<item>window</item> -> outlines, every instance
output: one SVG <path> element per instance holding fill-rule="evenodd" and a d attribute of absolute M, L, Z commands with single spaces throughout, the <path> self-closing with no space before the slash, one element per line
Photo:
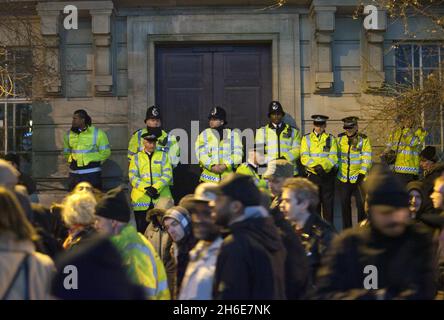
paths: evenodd
<path fill-rule="evenodd" d="M 32 131 L 32 106 L 30 102 L 27 98 L 31 96 L 32 82 L 32 55 L 29 49 L 23 48 L 9 48 L 0 48 L 0 156 L 4 156 L 8 153 L 15 153 L 19 155 L 21 159 L 21 171 L 28 173 L 31 171 Z"/>
<path fill-rule="evenodd" d="M 0 100 L 0 155 L 3 156 L 8 153 L 12 152 L 20 155 L 22 166 L 22 170 L 26 172 L 30 172 L 32 149 L 32 106 L 30 103 L 14 101 L 15 100 L 5 101 Z"/>
<path fill-rule="evenodd" d="M 425 79 L 433 72 L 442 80 L 442 75 L 444 59 L 444 46 L 440 44 L 407 44 L 401 45 L 395 47 L 396 83 L 407 88 L 423 88 Z M 444 151 L 444 130 L 443 105 L 436 105 L 427 110 L 423 115 L 424 126 L 429 134 L 426 140 L 426 144 L 436 146 L 439 150 Z"/>
<path fill-rule="evenodd" d="M 30 50 L 25 48 L 9 48 L 0 48 L 0 98 L 23 98 L 31 96 L 32 82 L 32 73 L 33 69 L 32 62 L 32 54 Z"/>

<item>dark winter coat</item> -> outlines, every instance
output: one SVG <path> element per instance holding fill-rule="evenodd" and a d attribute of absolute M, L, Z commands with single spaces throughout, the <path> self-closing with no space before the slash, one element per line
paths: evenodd
<path fill-rule="evenodd" d="M 369 226 L 347 230 L 335 239 L 318 274 L 317 290 L 317 297 L 327 299 L 433 299 L 435 295 L 435 279 L 436 273 L 435 256 L 436 248 L 433 244 L 431 234 L 416 224 L 409 225 L 403 235 L 396 238 L 386 237 L 376 230 L 370 224 Z M 385 289 L 386 293 L 382 296 L 377 296 L 378 290 L 369 290 L 364 287 L 364 281 L 370 272 L 363 271 L 367 266 L 375 266 L 377 271 L 377 289 Z"/>
<path fill-rule="evenodd" d="M 286 252 L 277 228 L 274 223 L 272 218 L 261 214 L 260 209 L 255 209 L 259 215 L 252 215 L 242 221 L 236 222 L 230 225 L 231 234 L 224 239 L 216 265 L 213 296 L 215 299 L 228 300 L 237 300 L 241 299 L 256 300 L 285 299 L 285 260 Z"/>
<path fill-rule="evenodd" d="M 288 220 L 286 220 L 284 215 L 279 208 L 279 200 L 275 199 L 272 203 L 270 213 L 278 229 L 282 239 L 283 244 L 287 252 L 287 255 L 285 261 L 285 279 L 286 297 L 290 300 L 303 299 L 309 286 L 310 281 L 310 277 L 308 260 L 306 256 L 304 248 L 299 237 Z"/>

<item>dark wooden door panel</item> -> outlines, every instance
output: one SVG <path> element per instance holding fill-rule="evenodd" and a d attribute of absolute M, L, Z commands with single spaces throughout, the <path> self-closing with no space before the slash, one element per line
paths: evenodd
<path fill-rule="evenodd" d="M 156 48 L 156 102 L 162 109 L 164 127 L 168 130 L 175 128 L 185 129 L 190 137 L 191 121 L 196 120 L 200 121 L 200 132 L 208 126 L 208 113 L 211 107 L 218 105 L 227 110 L 229 127 L 243 130 L 247 128 L 257 128 L 267 121 L 267 107 L 271 97 L 271 58 L 269 45 L 187 45 L 183 46 L 160 46 Z M 196 165 L 180 165 L 174 172 L 175 185 L 173 189 L 173 196 L 177 202 L 183 195 L 193 192 L 200 174 L 200 168 Z M 188 154 L 194 153 L 194 141 L 190 141 L 188 147 Z"/>

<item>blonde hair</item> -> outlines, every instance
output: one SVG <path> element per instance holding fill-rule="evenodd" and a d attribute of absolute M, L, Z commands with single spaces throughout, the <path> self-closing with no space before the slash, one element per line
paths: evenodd
<path fill-rule="evenodd" d="M 91 193 L 87 192 L 73 193 L 66 197 L 63 203 L 62 218 L 64 222 L 68 227 L 72 227 L 74 225 L 83 225 L 85 226 L 93 224 L 95 220 L 95 213 L 96 199 Z"/>
<path fill-rule="evenodd" d="M 6 231 L 12 232 L 17 238 L 17 240 L 27 240 L 34 241 L 38 239 L 37 233 L 27 218 L 23 209 L 17 199 L 15 195 L 11 191 L 4 187 L 0 186 L 0 233 Z"/>

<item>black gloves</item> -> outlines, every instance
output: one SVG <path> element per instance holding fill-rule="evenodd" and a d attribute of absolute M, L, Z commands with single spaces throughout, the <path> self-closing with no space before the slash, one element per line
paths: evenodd
<path fill-rule="evenodd" d="M 323 169 L 321 165 L 317 165 L 314 167 L 313 168 L 318 176 L 323 177 L 326 173 L 324 169 Z"/>
<path fill-rule="evenodd" d="M 359 174 L 358 176 L 357 183 L 362 183 L 364 180 L 366 176 L 363 174 Z"/>
<path fill-rule="evenodd" d="M 155 188 L 151 186 L 150 187 L 146 187 L 145 189 L 146 193 L 150 198 L 155 199 L 159 198 L 159 194 L 156 188 Z"/>

